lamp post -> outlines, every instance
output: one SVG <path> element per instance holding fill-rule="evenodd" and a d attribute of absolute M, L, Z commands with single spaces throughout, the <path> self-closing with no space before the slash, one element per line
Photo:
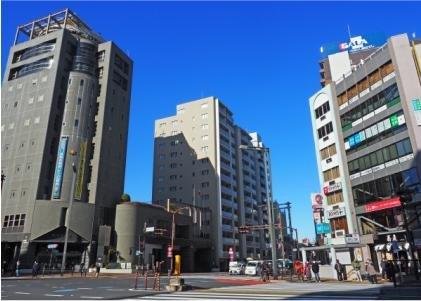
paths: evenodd
<path fill-rule="evenodd" d="M 274 225 L 273 218 L 273 210 L 272 201 L 270 197 L 268 178 L 268 169 L 267 162 L 270 157 L 269 148 L 264 147 L 260 147 L 241 145 L 238 147 L 241 149 L 258 151 L 262 153 L 264 162 L 264 166 L 266 190 L 266 197 L 268 212 L 269 227 L 269 231 L 271 243 L 272 262 L 273 270 L 273 275 L 274 279 L 278 279 L 278 270 L 276 256 L 276 238 Z"/>
<path fill-rule="evenodd" d="M 70 155 L 73 157 L 72 168 L 73 175 L 72 176 L 71 191 L 68 210 L 67 216 L 65 222 L 65 227 L 66 227 L 64 244 L 62 261 L 61 268 L 61 275 L 62 277 L 65 269 L 65 268 L 67 252 L 68 239 L 69 231 L 69 226 L 71 215 L 72 208 L 74 197 L 74 191 L 76 179 L 76 168 L 75 157 L 77 154 L 77 152 L 73 150 L 70 150 Z"/>

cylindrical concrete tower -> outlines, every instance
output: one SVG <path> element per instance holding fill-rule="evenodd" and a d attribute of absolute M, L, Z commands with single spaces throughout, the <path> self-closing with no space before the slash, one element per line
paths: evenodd
<path fill-rule="evenodd" d="M 116 208 L 115 229 L 117 237 L 117 250 L 124 261 L 134 263 L 136 258 L 135 256 L 135 252 L 138 248 L 139 240 L 139 236 L 143 230 L 139 227 L 140 223 L 140 210 L 139 206 L 135 203 L 121 203 L 123 204 L 118 204 Z"/>
<path fill-rule="evenodd" d="M 72 164 L 75 163 L 76 175 L 76 179 L 74 193 L 74 198 L 79 200 L 88 201 L 86 196 L 87 192 L 87 177 L 89 161 L 89 154 L 91 151 L 91 144 L 93 133 L 95 111 L 94 111 L 97 93 L 96 62 L 97 45 L 90 40 L 80 39 L 74 60 L 72 70 L 69 74 L 69 78 L 67 90 L 62 124 L 52 192 L 52 198 L 65 201 L 69 201 L 71 196 L 71 187 L 73 172 Z"/>

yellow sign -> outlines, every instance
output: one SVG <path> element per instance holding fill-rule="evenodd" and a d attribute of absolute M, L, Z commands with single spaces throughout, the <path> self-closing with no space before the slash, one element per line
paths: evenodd
<path fill-rule="evenodd" d="M 79 151 L 79 161 L 77 175 L 76 183 L 75 192 L 74 198 L 80 200 L 81 200 L 83 188 L 83 183 L 85 164 L 86 158 L 87 142 L 83 142 L 80 144 Z"/>

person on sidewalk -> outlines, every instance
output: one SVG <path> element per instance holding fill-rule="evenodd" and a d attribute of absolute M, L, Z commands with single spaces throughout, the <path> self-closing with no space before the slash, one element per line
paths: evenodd
<path fill-rule="evenodd" d="M 313 261 L 311 267 L 313 272 L 315 276 L 315 281 L 317 282 L 321 282 L 319 274 L 319 265 L 317 261 Z"/>
<path fill-rule="evenodd" d="M 381 269 L 382 279 L 385 280 L 387 275 L 386 270 L 387 272 L 386 264 L 387 266 L 386 259 L 383 257 L 381 261 L 381 265 L 380 263 Z"/>
<path fill-rule="evenodd" d="M 342 281 L 343 279 L 342 275 L 343 269 L 343 267 L 338 258 L 336 261 L 336 263 L 334 267 L 337 273 L 337 275 L 338 281 Z"/>
<path fill-rule="evenodd" d="M 80 274 L 82 278 L 84 274 L 85 278 L 86 277 L 86 273 L 87 273 L 85 266 L 85 264 L 83 261 L 80 266 Z"/>
<path fill-rule="evenodd" d="M 32 271 L 32 278 L 37 278 L 39 267 L 39 265 L 37 261 L 35 260 L 33 264 Z"/>
<path fill-rule="evenodd" d="M 16 265 L 16 277 L 19 277 L 20 275 L 20 262 L 21 261 L 17 260 Z"/>
<path fill-rule="evenodd" d="M 352 266 L 354 270 L 357 277 L 357 280 L 360 282 L 362 282 L 361 267 L 361 265 L 360 260 L 359 262 L 357 258 L 356 257 L 352 263 Z"/>
<path fill-rule="evenodd" d="M 370 283 L 374 283 L 378 284 L 377 279 L 376 271 L 372 262 L 369 258 L 366 262 L 366 269 Z"/>
<path fill-rule="evenodd" d="M 95 277 L 98 278 L 100 273 L 100 267 L 101 269 L 100 263 L 97 263 L 96 266 L 96 272 Z"/>

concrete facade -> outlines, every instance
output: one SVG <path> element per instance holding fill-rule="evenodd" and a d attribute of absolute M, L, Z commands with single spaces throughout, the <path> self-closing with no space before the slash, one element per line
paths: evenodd
<path fill-rule="evenodd" d="M 167 256 L 167 249 L 171 244 L 171 228 L 172 214 L 168 212 L 162 207 L 144 203 L 131 202 L 117 204 L 116 213 L 115 228 L 117 243 L 118 260 L 122 262 L 129 262 L 133 265 L 149 265 L 150 268 L 157 262 L 164 261 L 162 268 L 165 272 L 170 266 L 170 262 Z M 200 235 L 200 229 L 210 227 L 202 223 L 199 219 L 194 217 L 194 210 L 179 213 L 175 215 L 175 235 L 173 256 L 181 254 L 182 272 L 206 271 L 210 271 L 211 267 L 211 259 L 210 240 Z M 146 227 L 153 227 L 155 231 L 149 232 L 145 232 Z M 140 250 L 142 254 L 136 255 L 136 250 Z"/>
<path fill-rule="evenodd" d="M 236 258 L 257 257 L 266 255 L 266 242 L 263 233 L 256 232 L 248 235 L 238 235 L 237 227 L 243 225 L 259 224 L 259 220 L 268 221 L 265 213 L 259 213 L 262 204 L 262 199 L 266 200 L 267 195 L 265 185 L 266 180 L 270 181 L 270 172 L 266 176 L 261 170 L 263 160 L 260 153 L 252 150 L 240 150 L 239 145 L 253 146 L 251 135 L 234 124 L 232 112 L 218 99 L 213 96 L 177 105 L 177 115 L 155 121 L 155 129 L 153 195 L 153 203 L 164 205 L 168 199 L 175 204 L 188 204 L 210 209 L 212 213 L 211 218 L 204 222 L 210 225 L 210 232 L 201 234 L 212 239 L 213 266 L 225 269 L 229 258 L 228 251 L 232 247 Z M 255 139 L 259 138 L 254 134 Z"/>
<path fill-rule="evenodd" d="M 115 205 L 123 192 L 132 70 L 132 62 L 113 42 L 105 42 L 68 9 L 45 18 L 45 28 L 29 30 L 27 25 L 18 27 L 15 44 L 10 50 L 2 87 L 2 154 L 1 169 L 6 178 L 2 186 L 2 255 L 12 266 L 19 257 L 22 264 L 30 266 L 35 257 L 43 260 L 48 243 L 59 243 L 59 257 L 61 253 L 70 197 L 75 198 L 70 218 L 70 231 L 76 241 L 68 246 L 75 255 L 72 260 L 79 261 L 82 252 L 87 251 L 91 260 L 95 260 L 99 225 L 113 225 Z M 22 32 L 29 36 L 25 42 L 17 39 Z M 52 23 L 53 15 L 61 22 L 59 27 Z M 72 185 L 73 174 L 75 178 L 74 191 Z"/>
<path fill-rule="evenodd" d="M 399 257 L 403 256 L 410 259 L 417 246 L 421 246 L 421 240 L 417 239 L 421 226 L 420 212 L 421 190 L 421 163 L 420 159 L 421 121 L 416 104 L 421 98 L 420 80 L 416 62 L 416 44 L 408 39 L 406 34 L 390 37 L 386 44 L 380 47 L 343 77 L 328 85 L 310 99 L 310 104 L 321 188 L 325 195 L 324 212 L 333 212 L 328 203 L 332 194 L 342 190 L 342 200 L 347 206 L 343 212 L 346 217 L 345 234 L 357 234 L 354 240 L 361 244 L 357 253 L 351 254 L 350 259 L 358 253 L 365 258 L 371 258 L 378 263 L 382 257 L 392 258 L 391 241 L 397 239 L 399 247 Z M 330 119 L 334 120 L 333 136 L 337 154 L 332 156 L 323 149 L 329 141 L 319 140 L 317 136 L 320 129 Z M 416 190 L 410 206 L 403 210 L 397 193 L 404 186 Z M 333 182 L 324 183 L 323 174 L 332 164 L 339 166 L 339 172 Z M 325 236 L 324 243 L 330 245 L 344 244 L 352 238 L 345 238 L 339 242 L 333 231 Z M 319 108 L 327 100 L 331 108 L 325 112 Z M 414 242 L 406 235 L 407 225 L 415 237 Z M 336 228 L 331 219 L 324 218 L 323 222 L 329 222 L 332 229 Z M 316 100 L 321 94 L 328 95 L 321 103 Z M 404 213 L 410 222 L 405 226 Z M 334 206 L 340 206 L 341 202 L 337 202 Z M 340 186 L 336 184 L 337 180 L 341 182 Z"/>

